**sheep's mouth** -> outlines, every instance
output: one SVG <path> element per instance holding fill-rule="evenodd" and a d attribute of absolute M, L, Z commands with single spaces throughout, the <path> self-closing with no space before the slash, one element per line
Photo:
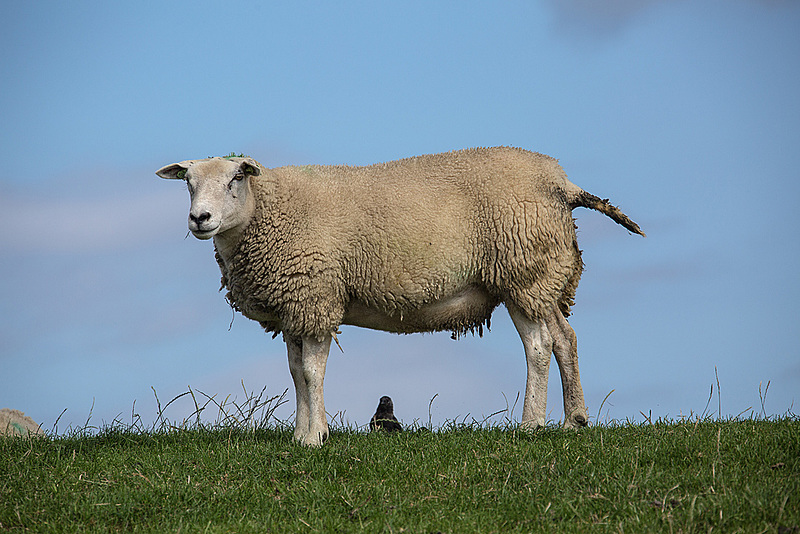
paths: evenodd
<path fill-rule="evenodd" d="M 197 238 L 203 240 L 209 239 L 214 236 L 217 232 L 218 228 L 214 228 L 209 230 L 201 229 L 190 229 L 191 233 Z"/>

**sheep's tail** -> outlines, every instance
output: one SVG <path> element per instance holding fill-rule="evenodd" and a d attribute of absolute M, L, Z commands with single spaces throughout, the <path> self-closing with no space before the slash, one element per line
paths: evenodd
<path fill-rule="evenodd" d="M 567 188 L 566 192 L 568 204 L 572 210 L 577 207 L 583 207 L 599 211 L 607 216 L 630 231 L 644 237 L 646 235 L 635 222 L 634 222 L 619 209 L 610 203 L 608 199 L 602 199 L 585 191 L 567 180 Z"/>

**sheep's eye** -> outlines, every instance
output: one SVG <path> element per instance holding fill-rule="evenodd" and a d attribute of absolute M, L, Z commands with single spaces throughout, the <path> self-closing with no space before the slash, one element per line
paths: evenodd
<path fill-rule="evenodd" d="M 187 188 L 191 196 L 192 194 L 193 196 L 194 190 L 192 184 L 187 181 Z"/>
<path fill-rule="evenodd" d="M 244 179 L 244 174 L 242 173 L 238 173 L 234 175 L 233 179 L 229 182 L 228 187 L 229 190 L 232 189 L 234 182 L 240 181 Z"/>

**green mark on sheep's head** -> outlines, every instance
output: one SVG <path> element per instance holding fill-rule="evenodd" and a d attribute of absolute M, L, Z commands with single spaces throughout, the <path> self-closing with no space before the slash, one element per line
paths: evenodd
<path fill-rule="evenodd" d="M 208 159 L 212 159 L 216 157 L 222 158 L 223 159 L 240 158 L 244 158 L 251 157 L 241 153 L 238 154 L 234 152 L 230 152 L 230 153 L 224 156 L 208 156 L 207 160 Z"/>
<path fill-rule="evenodd" d="M 181 180 L 185 179 L 185 178 L 187 171 L 186 169 L 181 169 L 176 173 L 176 177 Z"/>

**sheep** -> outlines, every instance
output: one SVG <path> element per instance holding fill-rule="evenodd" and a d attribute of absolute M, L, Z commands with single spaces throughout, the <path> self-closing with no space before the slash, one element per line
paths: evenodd
<path fill-rule="evenodd" d="M 553 352 L 562 376 L 565 427 L 578 428 L 588 423 L 579 373 L 575 333 L 567 321 L 583 267 L 571 210 L 579 206 L 597 210 L 632 232 L 645 236 L 640 227 L 614 206 L 571 183 L 555 158 L 518 148 L 500 147 L 470 149 L 415 157 L 369 166 L 291 166 L 268 169 L 250 157 L 217 157 L 169 164 L 155 172 L 160 178 L 185 180 L 190 194 L 189 229 L 196 238 L 213 240 L 227 300 L 235 310 L 260 323 L 267 333 L 283 334 L 296 393 L 295 440 L 307 446 L 321 446 L 329 434 L 323 395 L 323 384 L 329 349 L 342 324 L 399 333 L 450 331 L 456 338 L 469 332 L 482 334 L 497 306 L 504 303 L 522 341 L 528 367 L 521 426 L 532 429 L 545 424 L 548 369 Z"/>
<path fill-rule="evenodd" d="M 18 410 L 4 408 L 0 410 L 0 436 L 16 436 L 20 437 L 45 436 L 41 428 L 34 420 Z"/>

